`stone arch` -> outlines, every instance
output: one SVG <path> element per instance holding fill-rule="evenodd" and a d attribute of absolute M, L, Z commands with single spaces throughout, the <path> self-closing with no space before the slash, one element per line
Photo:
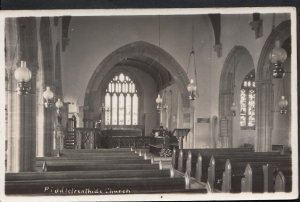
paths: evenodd
<path fill-rule="evenodd" d="M 280 23 L 271 33 L 268 37 L 262 49 L 257 68 L 256 85 L 256 106 L 257 134 L 256 151 L 262 152 L 271 150 L 271 141 L 273 125 L 274 97 L 274 92 L 272 82 L 272 77 L 269 62 L 269 54 L 273 48 L 276 40 L 280 40 L 281 44 L 291 36 L 291 23 L 289 19 Z"/>
<path fill-rule="evenodd" d="M 132 43 L 125 45 L 118 49 L 113 52 L 104 59 L 98 66 L 94 72 L 87 86 L 85 96 L 84 105 L 87 106 L 90 94 L 96 90 L 99 86 L 99 82 L 103 80 L 105 76 L 113 67 L 119 63 L 125 58 L 129 58 L 137 56 L 141 56 L 152 59 L 152 60 L 157 62 L 162 65 L 162 67 L 170 73 L 177 85 L 181 93 L 184 107 L 189 107 L 190 103 L 189 104 L 188 93 L 186 87 L 189 81 L 185 71 L 171 55 L 162 49 L 152 44 L 142 41 L 137 41 Z"/>
<path fill-rule="evenodd" d="M 240 87 L 236 85 L 236 75 L 235 75 L 239 68 L 243 68 L 238 65 L 244 58 L 248 58 L 252 62 L 251 66 L 254 68 L 253 60 L 251 55 L 249 51 L 245 47 L 241 46 L 234 46 L 231 50 L 226 58 L 222 69 L 219 86 L 219 115 L 221 123 L 220 122 L 219 140 L 223 148 L 224 147 L 233 147 L 233 117 L 230 109 L 234 99 L 235 88 Z M 221 129 L 223 124 L 228 128 L 226 133 Z M 234 64 L 238 66 L 234 69 Z"/>

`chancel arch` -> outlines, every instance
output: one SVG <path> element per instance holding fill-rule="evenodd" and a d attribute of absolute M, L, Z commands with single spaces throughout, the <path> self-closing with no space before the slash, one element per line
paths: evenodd
<path fill-rule="evenodd" d="M 84 105 L 86 110 L 84 112 L 84 119 L 89 120 L 95 120 L 99 115 L 99 109 L 101 106 L 99 99 L 103 99 L 100 93 L 104 91 L 112 76 L 123 71 L 126 74 L 136 82 L 134 83 L 140 83 L 140 86 L 147 84 L 140 75 L 147 75 L 150 81 L 154 83 L 152 91 L 148 93 L 148 99 L 143 99 L 143 90 L 139 91 L 140 96 L 139 103 L 148 101 L 152 109 L 149 113 L 145 111 L 146 118 L 143 114 L 143 104 L 140 104 L 139 111 L 140 112 L 139 119 L 139 123 L 143 124 L 147 120 L 159 117 L 155 108 L 155 98 L 159 92 L 168 86 L 175 84 L 179 90 L 182 101 L 182 106 L 188 110 L 190 104 L 186 87 L 188 83 L 188 79 L 184 70 L 175 60 L 172 56 L 162 49 L 149 43 L 142 41 L 137 41 L 122 47 L 113 52 L 102 61 L 96 69 L 88 84 L 85 96 Z M 145 124 L 149 131 L 152 126 L 154 127 L 157 125 Z M 190 120 L 187 117 L 186 121 L 188 124 Z"/>
<path fill-rule="evenodd" d="M 245 47 L 241 46 L 235 46 L 230 52 L 227 57 L 224 64 L 221 75 L 220 79 L 219 104 L 219 115 L 220 119 L 219 136 L 218 140 L 221 147 L 238 147 L 246 143 L 250 143 L 254 144 L 255 133 L 252 131 L 242 131 L 240 125 L 240 95 L 242 84 L 246 76 L 250 71 L 254 73 L 254 65 L 252 57 L 249 52 Z"/>

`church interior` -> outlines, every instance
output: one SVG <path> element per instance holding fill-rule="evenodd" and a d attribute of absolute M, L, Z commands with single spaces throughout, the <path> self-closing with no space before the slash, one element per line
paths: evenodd
<path fill-rule="evenodd" d="M 174 15 L 79 16 L 74 15 L 21 17 L 6 17 L 5 25 L 5 194 L 10 195 L 18 194 L 33 195 L 65 195 L 163 193 L 226 193 L 255 192 L 260 193 L 273 192 L 292 192 L 295 188 L 292 154 L 296 153 L 292 131 L 294 96 L 292 92 L 292 77 L 294 69 L 292 61 L 295 56 L 292 48 L 291 13 L 264 13 L 229 14 L 218 13 Z"/>

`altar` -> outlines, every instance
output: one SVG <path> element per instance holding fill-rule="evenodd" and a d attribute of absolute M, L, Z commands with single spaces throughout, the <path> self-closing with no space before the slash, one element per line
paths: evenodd
<path fill-rule="evenodd" d="M 75 128 L 74 132 L 75 134 L 75 149 L 89 149 L 112 148 L 132 148 L 130 147 L 139 148 L 144 148 L 149 145 L 150 137 L 144 136 L 142 135 L 141 131 L 135 130 L 123 130 L 117 129 L 87 128 Z"/>

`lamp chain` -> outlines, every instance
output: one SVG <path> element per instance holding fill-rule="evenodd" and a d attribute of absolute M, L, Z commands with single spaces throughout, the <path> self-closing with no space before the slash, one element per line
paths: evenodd
<path fill-rule="evenodd" d="M 194 18 L 192 15 L 192 50 L 190 51 L 194 52 Z"/>
<path fill-rule="evenodd" d="M 158 17 L 158 38 L 159 40 L 158 39 L 159 47 L 160 49 L 160 14 Z"/>
<path fill-rule="evenodd" d="M 197 79 L 196 72 L 196 65 L 195 58 L 194 43 L 194 18 L 192 17 L 192 42 L 191 51 L 189 55 L 188 65 L 187 70 L 187 74 L 189 78 L 189 70 L 191 63 L 191 59 L 193 55 L 194 57 L 193 61 L 194 63 L 194 70 L 195 78 L 195 82 L 197 82 L 196 79 L 197 81 L 196 77 Z"/>
<path fill-rule="evenodd" d="M 194 67 L 195 81 L 195 85 L 198 86 L 197 83 L 197 78 L 199 77 L 197 77 L 196 62 L 196 54 L 194 50 L 194 16 L 192 16 L 192 51 L 194 55 Z M 198 97 L 198 87 L 196 90 L 196 94 Z"/>
<path fill-rule="evenodd" d="M 283 76 L 282 81 L 282 95 L 285 96 L 285 81 Z"/>
<path fill-rule="evenodd" d="M 275 13 L 273 13 L 272 20 L 272 24 L 271 33 L 275 28 Z"/>

